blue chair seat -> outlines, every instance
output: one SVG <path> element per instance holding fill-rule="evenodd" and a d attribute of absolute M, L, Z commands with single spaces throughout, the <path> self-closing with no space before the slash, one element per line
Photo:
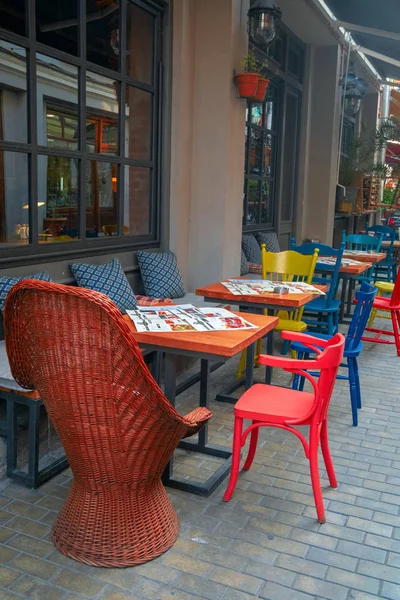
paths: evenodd
<path fill-rule="evenodd" d="M 316 298 L 310 302 L 305 306 L 305 313 L 310 312 L 336 312 L 339 310 L 341 302 L 340 300 L 332 300 L 327 307 L 327 301 L 325 297 L 321 296 Z M 326 338 L 329 339 L 329 337 Z"/>

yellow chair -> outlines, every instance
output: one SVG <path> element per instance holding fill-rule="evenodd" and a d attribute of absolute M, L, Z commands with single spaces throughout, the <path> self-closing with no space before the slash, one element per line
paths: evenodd
<path fill-rule="evenodd" d="M 381 296 L 385 293 L 392 294 L 394 287 L 394 283 L 379 281 L 373 283 L 378 290 L 377 297 Z M 380 311 L 378 315 L 378 309 L 372 309 L 371 314 L 367 327 L 370 328 L 373 326 L 374 321 L 376 317 L 388 319 L 391 319 L 390 311 Z"/>
<path fill-rule="evenodd" d="M 313 255 L 303 255 L 297 252 L 289 250 L 278 253 L 266 252 L 266 244 L 261 244 L 261 253 L 262 279 L 274 281 L 278 284 L 282 284 L 295 281 L 311 284 L 314 274 L 318 257 L 319 250 L 316 248 Z M 285 331 L 304 332 L 307 328 L 307 324 L 301 320 L 304 310 L 304 306 L 292 312 L 284 311 L 280 311 L 275 315 L 279 317 L 279 322 L 275 329 L 277 331 Z M 246 353 L 242 352 L 237 375 L 238 380 L 243 376 L 246 363 Z M 258 358 L 261 352 L 261 340 L 258 340 L 256 354 L 255 365 L 258 366 Z M 264 309 L 264 314 L 268 313 Z"/>

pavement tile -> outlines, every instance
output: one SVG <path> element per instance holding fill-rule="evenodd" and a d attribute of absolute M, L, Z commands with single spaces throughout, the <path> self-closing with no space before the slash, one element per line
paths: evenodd
<path fill-rule="evenodd" d="M 239 590 L 256 594 L 259 590 L 263 582 L 258 578 L 221 567 L 216 567 L 209 577 L 210 580 L 231 587 L 239 589 Z"/>

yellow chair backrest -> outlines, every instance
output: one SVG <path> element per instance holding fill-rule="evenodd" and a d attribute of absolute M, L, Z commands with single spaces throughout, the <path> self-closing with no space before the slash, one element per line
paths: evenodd
<path fill-rule="evenodd" d="M 279 253 L 267 252 L 265 244 L 261 244 L 262 279 L 283 282 L 302 281 L 311 285 L 318 259 L 319 249 L 316 248 L 313 255 L 303 255 L 294 251 L 284 251 Z M 305 306 L 287 315 L 288 314 L 278 313 L 281 318 L 289 318 L 294 321 L 301 321 Z"/>
<path fill-rule="evenodd" d="M 318 257 L 319 250 L 316 248 L 313 255 L 303 255 L 292 250 L 275 253 L 266 251 L 266 245 L 262 244 L 261 248 L 262 270 L 262 278 L 268 280 L 285 282 L 298 281 L 306 282 L 311 284 L 314 274 Z"/>

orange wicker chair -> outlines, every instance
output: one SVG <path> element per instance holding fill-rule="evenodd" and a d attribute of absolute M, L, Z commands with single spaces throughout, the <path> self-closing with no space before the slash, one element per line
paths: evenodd
<path fill-rule="evenodd" d="M 161 481 L 161 476 L 180 439 L 197 433 L 212 415 L 206 408 L 199 408 L 184 417 L 179 415 L 164 396 L 148 370 L 133 336 L 118 309 L 107 296 L 84 289 L 30 280 L 26 280 L 13 287 L 7 299 L 5 310 L 5 338 L 12 374 L 22 387 L 36 389 L 42 398 L 49 416 L 62 441 L 74 478 L 70 492 L 52 530 L 53 542 L 60 552 L 78 561 L 97 566 L 124 567 L 140 564 L 155 558 L 170 548 L 178 536 L 179 520 Z"/>

